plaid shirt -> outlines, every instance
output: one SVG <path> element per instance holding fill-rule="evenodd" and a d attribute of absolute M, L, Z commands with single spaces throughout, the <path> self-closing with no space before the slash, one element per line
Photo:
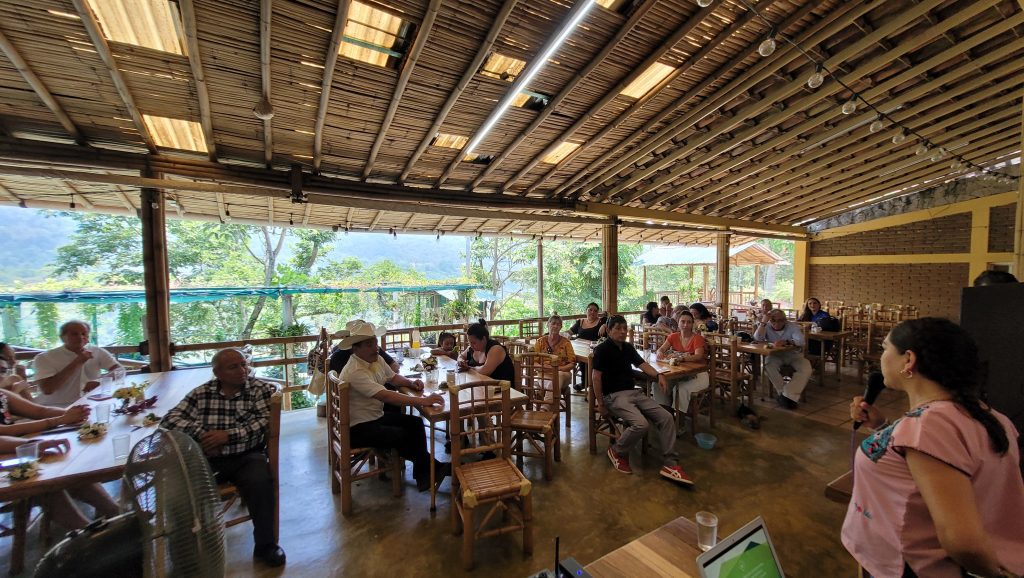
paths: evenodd
<path fill-rule="evenodd" d="M 241 454 L 264 446 L 264 433 L 268 425 L 270 410 L 270 398 L 276 390 L 276 386 L 249 376 L 239 393 L 230 398 L 225 398 L 220 391 L 220 381 L 215 378 L 194 389 L 174 408 L 167 413 L 161 423 L 162 428 L 182 431 L 198 441 L 204 432 L 216 430 L 228 431 L 229 442 L 221 448 L 221 456 Z"/>

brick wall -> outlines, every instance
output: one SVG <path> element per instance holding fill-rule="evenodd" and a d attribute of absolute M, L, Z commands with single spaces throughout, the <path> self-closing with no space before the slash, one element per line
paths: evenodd
<path fill-rule="evenodd" d="M 965 263 L 952 264 L 849 265 L 810 265 L 809 270 L 809 295 L 822 300 L 843 300 L 849 303 L 861 303 L 912 304 L 918 307 L 922 315 L 943 316 L 958 321 L 960 306 L 960 291 L 966 284 L 970 266 Z"/>
<path fill-rule="evenodd" d="M 990 224 L 988 246 L 988 252 L 1012 252 L 1014 249 L 1014 238 L 1015 216 L 1016 204 L 1010 204 L 991 208 L 990 211 Z"/>
<path fill-rule="evenodd" d="M 959 253 L 970 252 L 970 235 L 971 213 L 960 213 L 934 219 L 843 236 L 811 243 L 810 257 L 897 254 Z M 1013 225 L 1011 220 L 1011 237 Z"/>

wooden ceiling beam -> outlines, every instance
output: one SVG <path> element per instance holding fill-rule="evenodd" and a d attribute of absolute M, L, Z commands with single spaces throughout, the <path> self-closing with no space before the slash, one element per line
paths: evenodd
<path fill-rule="evenodd" d="M 330 102 L 330 97 L 333 81 L 333 76 L 344 35 L 348 11 L 351 4 L 350 0 L 338 0 L 334 24 L 330 41 L 327 48 L 320 95 L 320 99 L 315 123 L 313 157 L 313 171 L 319 173 L 322 161 L 322 148 L 324 127 Z"/>
<path fill-rule="evenodd" d="M 409 230 L 413 222 L 417 216 L 417 213 L 414 212 L 409 215 L 409 217 L 402 228 L 403 233 L 404 232 Z"/>
<path fill-rule="evenodd" d="M 468 190 L 475 189 L 517 148 L 556 111 L 562 103 L 615 49 L 619 48 L 619 44 L 639 23 L 656 3 L 656 0 L 646 0 L 635 9 L 615 34 L 596 55 L 589 59 L 584 67 L 575 73 L 561 89 L 539 113 L 525 130 L 521 131 L 484 169 L 469 185 Z M 601 99 L 583 118 L 587 119 L 591 114 L 595 114 L 609 102 L 617 96 L 619 92 L 675 46 L 681 39 L 700 23 L 699 17 L 713 10 L 709 7 L 703 9 L 696 17 L 688 19 L 653 52 L 641 64 L 636 67 Z M 564 139 L 560 138 L 533 159 L 537 162 L 552 151 Z M 576 131 L 573 128 L 563 132 L 563 137 Z M 506 190 L 511 181 L 507 181 L 500 189 Z M 573 126 L 581 123 L 577 121 Z"/>
<path fill-rule="evenodd" d="M 121 72 L 95 17 L 85 0 L 72 0 L 77 13 L 97 53 L 106 66 L 116 89 L 124 104 L 140 136 L 150 153 L 157 153 L 157 148 L 146 126 L 125 79 Z"/>
<path fill-rule="evenodd" d="M 673 150 L 663 158 L 621 180 L 603 195 L 605 199 L 624 192 L 627 202 L 635 200 L 643 195 L 668 183 L 694 168 L 695 162 L 680 164 L 675 162 L 741 125 L 740 120 L 752 118 L 769 110 L 773 104 L 802 90 L 805 85 L 803 78 L 771 91 L 760 101 L 740 111 L 729 121 Z M 808 109 L 828 96 L 845 90 L 835 79 L 831 78 L 813 93 L 800 98 L 784 110 L 774 114 L 713 148 L 702 156 L 709 159 L 729 151 L 767 129 L 788 120 L 795 113 Z M 913 9 L 902 12 L 879 28 L 841 50 L 824 64 L 828 68 L 857 55 L 877 41 L 902 28 L 929 10 L 941 4 L 944 0 L 927 0 Z M 912 50 L 910 43 L 901 43 L 893 51 L 879 55 L 858 66 L 856 70 L 843 79 L 848 86 L 891 63 L 893 59 Z M 973 6 L 954 15 L 943 21 L 940 29 L 930 28 L 927 33 L 915 35 L 915 42 L 924 42 L 929 38 L 967 19 L 984 8 Z M 646 206 L 660 204 L 677 195 L 676 191 L 668 191 Z M 632 186 L 662 170 L 670 168 L 668 172 L 655 178 L 649 185 Z"/>
<path fill-rule="evenodd" d="M 419 159 L 440 130 L 443 123 L 454 106 L 480 68 L 509 17 L 518 0 L 506 0 L 493 21 L 487 36 L 480 46 L 473 60 L 465 70 L 457 85 L 436 115 L 432 124 L 406 164 L 398 179 L 399 184 L 404 184 L 415 164 Z M 459 151 L 457 155 L 463 154 Z"/>
<path fill-rule="evenodd" d="M 1004 66 L 993 72 L 957 85 L 948 91 L 936 93 L 938 88 L 951 83 L 963 76 L 1024 49 L 1024 41 L 1018 40 L 1003 46 L 966 66 L 950 68 L 943 76 L 894 96 L 890 100 L 908 102 L 929 95 L 936 94 L 913 106 L 917 113 L 932 107 L 947 104 L 957 95 L 974 89 L 1014 71 L 1014 67 Z M 832 118 L 845 118 L 834 106 L 817 117 L 811 118 L 775 137 L 754 147 L 748 152 L 730 159 L 725 163 L 698 177 L 685 179 L 685 183 L 673 191 L 679 196 L 709 178 L 723 171 L 738 167 L 769 150 L 774 150 L 795 140 L 803 133 L 821 124 L 827 124 Z M 943 63 L 959 54 L 959 50 L 949 49 L 863 93 L 864 97 L 870 99 L 886 95 L 890 89 L 895 88 L 917 76 L 919 72 Z M 741 182 L 744 189 L 755 185 L 749 177 L 769 166 L 793 154 L 801 154 L 816 144 L 799 143 L 780 153 L 771 155 L 738 175 L 724 180 L 730 182 Z M 862 115 L 843 122 L 836 128 L 814 138 L 816 142 L 828 141 L 868 122 Z M 913 115 L 906 110 L 889 112 L 890 117 L 898 122 L 909 121 Z M 689 203 L 690 199 L 684 198 L 667 207 L 672 210 Z M 700 198 L 705 202 L 710 191 L 700 190 Z M 1017 13 L 1018 21 L 1024 23 L 1024 13 Z M 974 38 L 972 42 L 983 43 L 984 39 Z M 844 142 L 858 139 L 850 135 Z M 720 195 L 711 198 L 712 201 L 720 199 Z M 968 102 L 961 102 L 959 106 L 964 106 Z"/>
<path fill-rule="evenodd" d="M 4 196 L 9 200 L 21 205 L 23 202 L 21 198 L 7 187 L 0 183 L 0 195 Z"/>
<path fill-rule="evenodd" d="M 211 108 L 204 70 L 200 54 L 196 18 L 193 0 L 178 0 L 188 55 L 189 62 L 195 85 L 200 114 L 201 126 L 206 143 L 208 156 L 211 161 L 217 161 L 216 143 L 212 123 Z"/>
<path fill-rule="evenodd" d="M 439 231 L 442 231 L 449 218 L 448 215 L 442 215 L 439 220 L 437 224 L 435 225 L 435 229 Z"/>
<path fill-rule="evenodd" d="M 275 222 L 274 207 L 274 197 L 268 197 L 267 202 L 268 216 L 267 221 L 270 226 L 273 227 Z"/>
<path fill-rule="evenodd" d="M 724 29 L 712 40 L 704 43 L 701 48 L 678 67 L 655 88 L 633 103 L 615 119 L 607 124 L 596 134 L 581 144 L 541 177 L 536 180 L 521 193 L 525 196 L 534 192 L 551 178 L 557 172 L 570 163 L 580 154 L 618 128 L 636 113 L 643 109 L 659 92 L 680 76 L 688 72 L 714 50 L 757 16 L 749 10 L 728 27 Z M 783 27 L 809 14 L 816 6 L 812 3 L 806 3 L 784 21 Z M 537 163 L 531 160 L 527 167 L 503 185 L 506 189 L 528 173 Z M 676 106 L 670 105 L 653 117 L 658 120 L 653 122 L 649 121 L 651 127 L 661 121 Z M 754 50 L 752 46 L 742 53 L 745 58 Z M 741 62 L 743 58 L 733 59 L 734 64 Z M 538 155 L 534 160 L 544 158 Z"/>
<path fill-rule="evenodd" d="M 762 58 L 746 70 L 735 76 L 731 81 L 682 115 L 652 135 L 644 135 L 648 139 L 612 163 L 605 163 L 582 184 L 571 189 L 573 198 L 579 198 L 620 173 L 624 169 L 641 161 L 657 149 L 675 140 L 683 133 L 694 128 L 698 123 L 720 112 L 720 108 L 773 76 L 779 70 L 804 56 L 787 43 L 783 43 L 771 58 Z M 836 10 L 811 26 L 794 39 L 800 46 L 813 47 L 827 40 L 847 26 L 849 21 L 873 9 L 883 2 L 877 0 L 863 0 L 859 2 L 845 2 L 839 5 Z M 706 80 L 709 87 L 721 75 L 715 74 Z M 756 53 L 756 47 L 752 44 L 747 50 L 752 54 Z M 600 195 L 598 200 L 604 200 L 608 196 Z M 724 75 L 730 70 L 720 70 Z M 741 119 L 734 122 L 739 126 Z M 690 97 L 697 95 L 691 91 Z M 683 105 L 686 101 L 676 101 Z"/>
<path fill-rule="evenodd" d="M 219 193 L 215 193 L 216 197 L 216 201 L 218 213 L 221 223 L 227 222 L 227 218 L 226 209 L 224 201 L 223 194 Z"/>
<path fill-rule="evenodd" d="M 94 210 L 95 206 L 92 202 L 68 181 L 61 181 L 61 185 L 69 194 L 71 198 L 71 203 L 75 203 L 80 204 L 88 210 Z"/>
<path fill-rule="evenodd" d="M 806 228 L 796 227 L 705 215 L 674 213 L 663 211 L 659 211 L 636 207 L 597 203 L 577 202 L 577 211 L 597 215 L 606 215 L 618 218 L 623 217 L 641 220 L 656 220 L 676 224 L 712 227 L 717 228 L 787 234 L 802 236 L 806 234 Z"/>
<path fill-rule="evenodd" d="M 47 108 L 54 114 L 61 125 L 78 145 L 87 145 L 88 143 L 78 127 L 74 123 L 60 104 L 42 81 L 33 71 L 4 33 L 0 29 L 0 48 Z"/>
<path fill-rule="evenodd" d="M 369 231 L 373 231 L 383 216 L 385 212 L 384 210 L 377 210 L 375 215 L 369 227 Z"/>
<path fill-rule="evenodd" d="M 311 214 L 312 208 L 312 203 L 306 203 L 305 205 L 303 217 L 302 222 L 303 226 L 308 225 Z"/>
<path fill-rule="evenodd" d="M 714 202 L 704 204 L 705 210 L 721 211 L 727 208 L 732 212 L 737 211 L 741 214 L 744 209 L 761 204 L 768 198 L 773 198 L 814 182 L 821 182 L 831 175 L 864 166 L 865 158 L 860 153 L 871 155 L 883 150 L 903 146 L 909 148 L 912 144 L 893 145 L 890 138 L 897 132 L 891 129 L 863 140 L 852 136 L 847 140 L 825 147 L 811 155 L 794 161 L 762 178 L 761 182 L 770 182 L 770 190 L 752 195 L 737 196 L 735 191 L 729 191 L 729 202 Z M 910 120 L 916 115 L 927 113 L 934 119 L 964 108 L 967 103 L 955 101 L 932 110 L 932 106 L 922 106 L 893 117 L 928 138 L 942 136 L 947 128 L 971 119 L 980 118 L 977 122 L 968 125 L 968 129 L 981 128 L 993 122 L 992 115 L 1000 116 L 1001 110 L 988 114 L 988 109 L 1009 105 L 1020 98 L 1018 94 L 1010 93 L 1001 97 L 995 97 L 1001 90 L 1014 90 L 1024 79 L 1024 74 L 1019 74 L 993 87 L 982 91 L 972 98 L 972 102 L 981 102 L 980 106 L 971 108 L 933 124 Z M 782 175 L 800 175 L 795 177 L 776 181 L 773 177 Z M 1017 107 L 1009 107 L 1010 112 L 1016 115 Z M 933 100 L 941 101 L 942 95 Z"/>
<path fill-rule="evenodd" d="M 503 234 L 507 233 L 518 226 L 519 226 L 520 220 L 511 220 L 505 227 L 500 230 L 500 233 Z"/>
<path fill-rule="evenodd" d="M 372 172 L 373 166 L 396 114 L 403 95 L 419 57 L 428 40 L 433 25 L 441 6 L 442 0 L 431 0 L 417 33 L 416 38 L 411 48 L 404 58 L 402 68 L 382 124 L 378 131 L 362 173 L 362 179 L 366 180 Z"/>
<path fill-rule="evenodd" d="M 273 0 L 261 0 L 260 7 L 260 63 L 262 92 L 261 97 L 272 104 L 272 78 L 271 55 Z M 264 164 L 266 168 L 271 168 L 273 160 L 273 143 L 272 118 L 262 119 L 263 130 Z"/>

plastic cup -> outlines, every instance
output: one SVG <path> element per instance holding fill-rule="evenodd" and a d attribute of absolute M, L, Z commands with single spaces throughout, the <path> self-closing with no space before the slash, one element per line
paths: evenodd
<path fill-rule="evenodd" d="M 703 551 L 708 551 L 716 545 L 717 541 L 717 532 L 718 520 L 717 516 L 709 512 L 702 511 L 697 513 L 695 517 L 698 528 L 698 546 Z"/>
<path fill-rule="evenodd" d="M 455 370 L 446 370 L 446 382 L 449 386 L 456 385 L 456 374 Z"/>
<path fill-rule="evenodd" d="M 37 461 L 39 456 L 39 442 L 28 442 L 17 446 L 16 451 L 17 460 L 22 463 L 29 463 Z"/>
<path fill-rule="evenodd" d="M 94 408 L 95 415 L 94 422 L 104 424 L 109 423 L 110 419 L 111 407 L 111 403 L 99 403 Z"/>
<path fill-rule="evenodd" d="M 113 437 L 112 442 L 114 458 L 116 462 L 126 461 L 130 451 L 131 443 L 131 438 L 129 434 L 124 434 Z"/>
<path fill-rule="evenodd" d="M 114 369 L 113 374 L 113 385 L 118 386 L 123 385 L 126 375 L 126 371 L 124 367 L 119 366 Z M 102 381 L 101 386 L 102 388 Z"/>
<path fill-rule="evenodd" d="M 115 380 L 114 376 L 110 374 L 102 376 L 99 380 L 100 384 L 97 391 L 101 396 L 111 396 L 112 386 Z"/>

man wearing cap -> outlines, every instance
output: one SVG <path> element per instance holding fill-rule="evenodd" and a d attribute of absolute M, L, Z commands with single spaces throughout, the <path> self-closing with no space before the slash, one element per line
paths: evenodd
<path fill-rule="evenodd" d="M 420 491 L 430 489 L 430 455 L 427 448 L 422 419 L 416 416 L 390 412 L 385 413 L 383 409 L 385 403 L 397 405 L 421 407 L 444 404 L 443 396 L 435 394 L 420 397 L 407 395 L 385 388 L 386 383 L 419 391 L 423 391 L 423 381 L 411 380 L 395 373 L 378 355 L 378 337 L 385 331 L 376 329 L 372 324 L 358 321 L 348 325 L 349 334 L 339 343 L 339 349 L 351 350 L 352 355 L 338 377 L 350 385 L 349 411 L 351 440 L 353 447 L 396 448 L 402 458 L 413 462 L 413 476 Z M 436 481 L 440 482 L 451 472 L 449 463 L 435 462 Z"/>

